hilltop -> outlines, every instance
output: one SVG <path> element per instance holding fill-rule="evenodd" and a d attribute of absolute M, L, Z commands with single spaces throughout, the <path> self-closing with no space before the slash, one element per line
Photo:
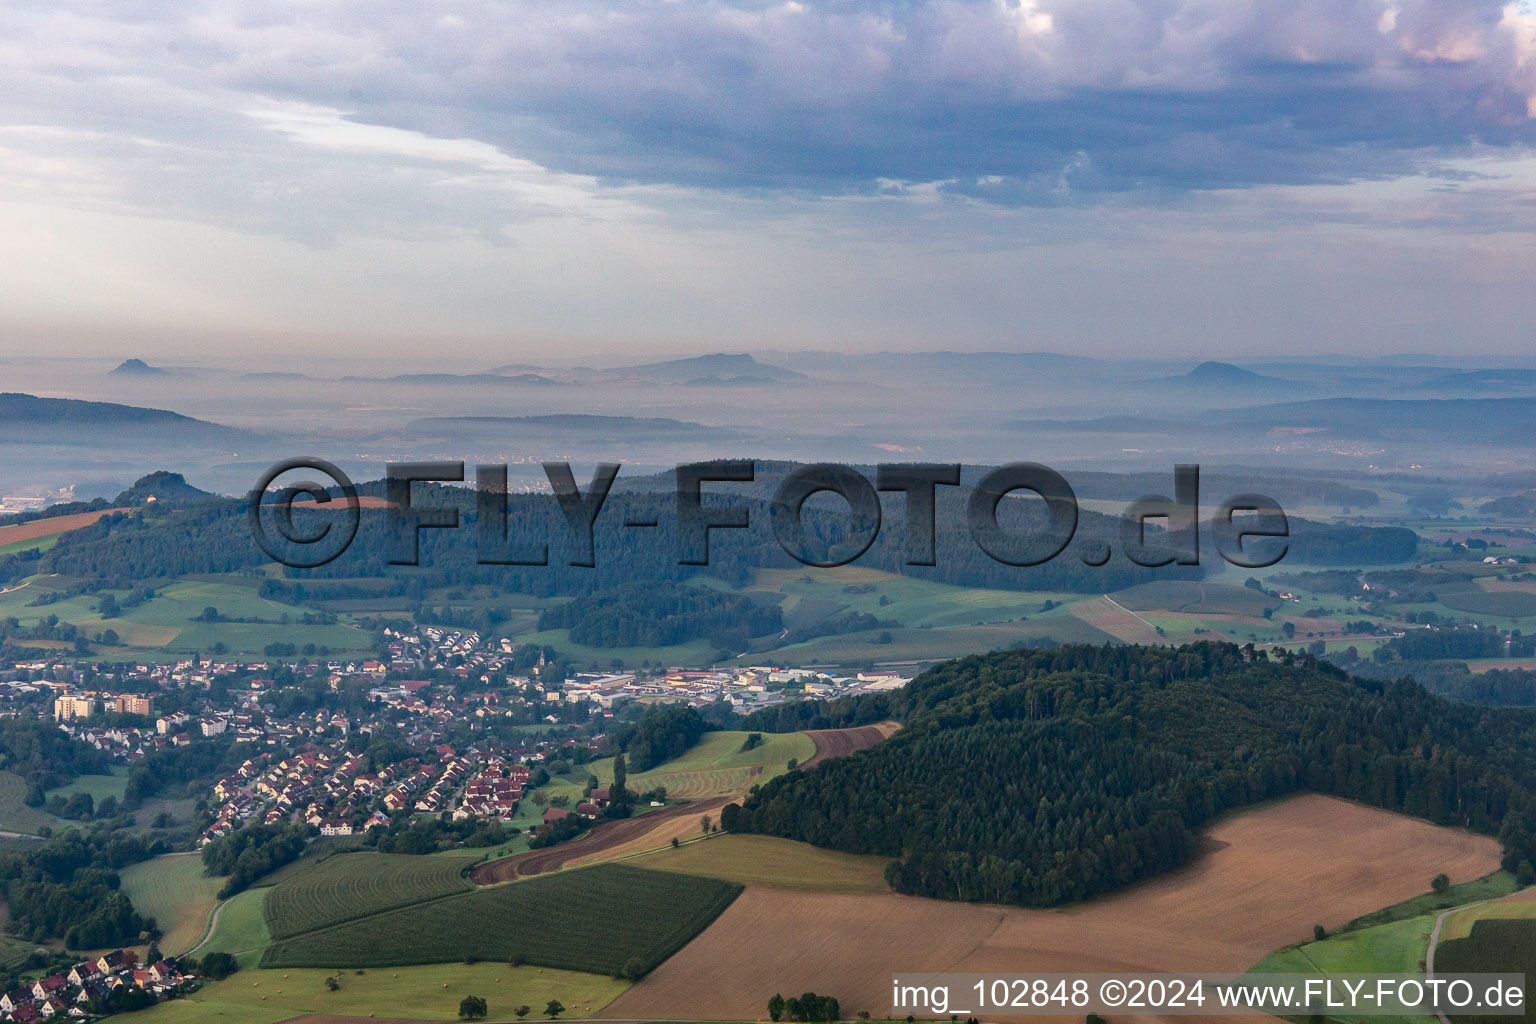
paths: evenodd
<path fill-rule="evenodd" d="M 1410 681 L 1387 684 L 1359 680 L 1306 656 L 1268 655 L 1228 644 L 1198 643 L 1174 649 L 1075 646 L 968 657 L 933 669 L 911 683 L 893 708 L 908 721 L 900 733 L 868 751 L 770 781 L 725 820 L 729 829 L 782 836 L 845 852 L 899 857 L 886 876 L 899 891 L 941 898 L 1046 906 L 1087 898 L 1180 867 L 1199 852 L 1198 829 L 1223 812 L 1301 790 L 1322 792 L 1501 837 L 1506 867 L 1529 872 L 1536 847 L 1526 817 L 1536 805 L 1536 775 L 1523 753 L 1536 711 L 1476 708 L 1441 700 Z"/>

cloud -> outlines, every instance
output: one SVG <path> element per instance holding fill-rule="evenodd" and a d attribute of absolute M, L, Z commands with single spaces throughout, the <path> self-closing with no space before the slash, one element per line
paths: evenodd
<path fill-rule="evenodd" d="M 555 171 L 615 182 L 838 193 L 875 188 L 881 178 L 914 182 L 1004 180 L 1000 201 L 1050 204 L 1124 192 L 1154 197 L 1190 190 L 1355 180 L 1406 173 L 1477 145 L 1514 148 L 1536 142 L 1536 19 L 1529 7 L 1490 0 L 885 0 L 871 2 L 754 0 L 412 2 L 201 0 L 188 5 L 22 0 L 0 14 L 10 44 L 0 51 L 5 77 L 79 83 L 148 81 L 195 91 L 221 90 L 349 112 L 356 122 L 478 142 Z"/>

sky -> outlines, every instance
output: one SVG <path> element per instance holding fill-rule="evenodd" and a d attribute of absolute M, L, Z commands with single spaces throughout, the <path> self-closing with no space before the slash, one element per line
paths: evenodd
<path fill-rule="evenodd" d="M 654 0 L 542 2 L 515 0 L 13 0 L 0 6 L 0 353 L 290 362 L 311 355 L 506 362 L 594 353 L 642 355 L 759 348 L 870 350 L 966 349 L 1214 357 L 1421 351 L 1527 355 L 1536 314 L 1536 5 L 1448 0 Z"/>

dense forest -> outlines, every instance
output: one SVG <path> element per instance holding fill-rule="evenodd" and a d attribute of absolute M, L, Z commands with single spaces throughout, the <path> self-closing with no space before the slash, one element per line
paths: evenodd
<path fill-rule="evenodd" d="M 717 648 L 733 650 L 745 648 L 748 638 L 778 632 L 784 627 L 778 607 L 761 605 L 739 595 L 699 587 L 665 584 L 631 584 L 578 598 L 545 611 L 538 620 L 540 630 L 569 628 L 571 641 L 589 646 L 606 648 L 670 646 L 709 637 Z"/>
<path fill-rule="evenodd" d="M 638 721 L 624 728 L 616 738 L 617 745 L 628 755 L 628 768 L 636 772 L 643 772 L 680 756 L 696 743 L 708 727 L 699 712 L 689 705 L 678 703 L 653 706 L 647 709 Z"/>
<path fill-rule="evenodd" d="M 118 870 L 166 851 L 163 844 L 102 825 L 87 834 L 72 828 L 50 838 L 44 845 L 0 855 L 0 881 L 4 881 L 8 909 L 7 932 L 33 942 L 59 937 L 71 949 L 95 949 L 137 943 L 144 932 L 154 933 L 155 923 L 139 915 L 119 888 Z"/>
<path fill-rule="evenodd" d="M 256 880 L 301 856 L 308 838 L 308 826 L 300 822 L 293 824 L 268 825 L 253 824 L 215 840 L 203 847 L 201 858 L 208 874 L 214 876 L 229 875 L 218 895 L 221 899 L 231 896 L 250 886 Z"/>
<path fill-rule="evenodd" d="M 5 718 L 0 724 L 0 769 L 23 776 L 27 784 L 26 803 L 31 806 L 43 806 L 45 790 L 59 786 L 82 774 L 109 774 L 109 760 L 106 754 L 87 744 L 73 740 L 60 729 L 31 716 Z"/>
<path fill-rule="evenodd" d="M 867 751 L 769 781 L 725 820 L 726 828 L 791 837 L 838 850 L 895 857 L 888 878 L 901 891 L 937 897 L 1047 906 L 1088 897 L 1176 867 L 1195 854 L 1199 827 L 1226 810 L 1303 789 L 1333 794 L 1501 837 L 1507 867 L 1535 880 L 1536 713 L 1485 709 L 1450 703 L 1410 681 L 1362 681 L 1301 654 L 1271 657 L 1247 647 L 1202 642 L 1174 649 L 1076 646 L 968 657 L 930 670 L 888 701 L 907 726 L 893 738 Z"/>

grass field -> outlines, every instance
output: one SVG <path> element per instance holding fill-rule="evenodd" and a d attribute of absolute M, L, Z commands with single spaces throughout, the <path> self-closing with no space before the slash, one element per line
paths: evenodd
<path fill-rule="evenodd" d="M 1217 583 L 1186 581 L 1153 581 L 1134 586 L 1110 595 L 1124 608 L 1134 611 L 1164 610 L 1200 614 L 1221 614 L 1260 617 L 1266 608 L 1278 608 L 1284 603 L 1250 588 Z"/>
<path fill-rule="evenodd" d="M 771 650 L 772 662 L 796 665 L 856 665 L 937 661 L 1000 649 L 1007 649 L 1047 639 L 1062 643 L 1103 643 L 1112 641 L 1114 636 L 1069 614 L 1035 617 L 1027 621 L 941 628 L 899 628 L 865 631 L 814 639 Z M 736 664 L 761 664 L 766 655 L 758 652 L 735 659 Z M 890 642 L 881 642 L 884 635 L 890 636 Z"/>
<path fill-rule="evenodd" d="M 238 577 L 216 580 L 181 580 L 158 589 L 152 599 L 111 619 L 102 619 L 98 613 L 99 595 L 82 595 L 33 608 L 37 588 L 46 588 L 47 580 L 35 579 L 22 589 L 0 595 L 0 615 L 16 617 L 23 626 L 31 625 L 49 614 L 79 626 L 90 636 L 110 629 L 118 634 L 123 650 L 162 649 L 169 652 L 208 651 L 218 642 L 234 653 L 261 653 L 266 645 L 277 642 L 323 646 L 337 652 L 366 649 L 368 639 L 354 627 L 345 624 L 304 625 L 297 622 L 305 610 L 261 598 L 256 591 L 260 581 Z M 260 619 L 264 622 L 193 622 L 208 607 L 216 608 L 221 616 L 231 619 Z M 110 591 L 121 600 L 127 591 Z M 291 620 L 286 626 L 281 623 L 285 615 Z"/>
<path fill-rule="evenodd" d="M 0 935 L 0 969 L 7 970 L 15 970 L 21 967 L 38 947 L 36 943 L 28 942 L 10 935 Z"/>
<path fill-rule="evenodd" d="M 133 1024 L 201 1024 L 212 1020 L 226 1024 L 272 1024 L 302 1014 L 330 1014 L 352 1017 L 406 1018 L 416 1020 L 457 1020 L 458 1003 L 466 994 L 485 997 L 492 1020 L 511 1019 L 518 1005 L 533 1008 L 527 1019 L 544 1019 L 543 1010 L 551 999 L 563 1003 L 571 1017 L 586 1017 L 600 1010 L 629 986 L 611 977 L 527 966 L 512 968 L 503 963 L 433 965 L 353 972 L 316 969 L 256 970 L 240 972 L 223 981 L 209 984 L 188 998 L 165 1003 L 132 1016 Z M 340 987 L 332 993 L 324 982 L 327 977 L 335 977 Z"/>
<path fill-rule="evenodd" d="M 332 856 L 270 888 L 264 910 L 270 934 L 277 940 L 384 911 L 423 902 L 471 888 L 464 874 L 479 857 L 430 857 L 372 853 L 351 853 Z"/>
<path fill-rule="evenodd" d="M 41 809 L 29 807 L 24 803 L 27 787 L 25 778 L 10 771 L 0 771 L 0 831 L 34 834 L 43 826 L 56 827 L 63 822 Z"/>
<path fill-rule="evenodd" d="M 490 887 L 368 917 L 272 944 L 262 961 L 264 967 L 385 967 L 401 964 L 459 961 L 467 957 L 505 962 L 514 954 L 537 966 L 617 975 L 631 958 L 638 958 L 646 971 L 664 961 L 713 921 L 738 895 L 742 887 L 721 881 L 612 864 L 554 873 L 515 883 Z"/>
<path fill-rule="evenodd" d="M 1519 618 L 1536 616 L 1536 594 L 1520 591 L 1507 590 L 1501 591 L 1486 591 L 1479 589 L 1467 589 L 1436 593 L 1437 602 L 1451 609 L 1483 615 L 1505 618 Z"/>
<path fill-rule="evenodd" d="M 1501 870 L 1489 875 L 1450 887 L 1445 893 L 1425 892 L 1410 899 L 1359 918 L 1347 926 L 1352 929 L 1372 926 L 1438 912 L 1461 905 L 1504 897 L 1516 891 L 1518 886 L 1512 873 Z"/>
<path fill-rule="evenodd" d="M 1469 935 L 1476 922 L 1480 920 L 1536 918 L 1536 893 L 1521 893 L 1520 895 L 1499 899 L 1447 916 L 1442 928 L 1441 939 L 1445 940 L 1465 937 Z"/>
<path fill-rule="evenodd" d="M 835 893 L 884 893 L 890 891 L 883 877 L 887 858 L 843 854 L 784 839 L 752 835 L 720 835 L 641 856 L 628 861 L 632 866 L 721 879 L 739 883 L 793 891 Z"/>
<path fill-rule="evenodd" d="M 120 769 L 114 769 L 110 775 L 83 775 L 62 786 L 47 791 L 45 796 L 50 799 L 56 794 L 67 798 L 77 793 L 84 792 L 90 793 L 94 802 L 98 804 L 107 797 L 111 796 L 121 801 L 126 790 L 127 774 Z"/>
<path fill-rule="evenodd" d="M 1273 953 L 1253 967 L 1254 973 L 1408 973 L 1421 973 L 1435 915 L 1421 916 L 1336 934 L 1321 941 L 1315 941 Z"/>
<path fill-rule="evenodd" d="M 121 888 L 141 914 L 153 917 L 163 932 L 159 947 L 168 955 L 179 955 L 188 951 L 202 938 L 210 915 L 217 904 L 217 893 L 223 880 L 205 876 L 200 856 L 193 854 L 168 854 L 120 870 Z"/>
<path fill-rule="evenodd" d="M 199 957 L 215 951 L 233 953 L 244 968 L 256 966 L 271 940 L 263 911 L 263 906 L 269 890 L 265 888 L 245 890 L 223 902 L 215 911 L 215 926 L 209 938 L 190 951 Z"/>
<path fill-rule="evenodd" d="M 629 774 L 628 787 L 639 792 L 658 786 L 665 786 L 669 799 L 701 800 L 724 796 L 744 795 L 752 785 L 764 783 L 785 771 L 789 760 L 805 761 L 815 754 L 815 743 L 803 733 L 763 734 L 763 743 L 753 750 L 742 752 L 741 747 L 749 733 L 732 731 L 710 732 L 680 758 L 646 772 Z M 581 796 L 587 773 L 596 776 L 604 786 L 612 781 L 613 758 L 606 758 L 581 767 L 574 779 L 553 782 L 545 791 L 552 796 L 564 795 L 574 800 Z"/>

